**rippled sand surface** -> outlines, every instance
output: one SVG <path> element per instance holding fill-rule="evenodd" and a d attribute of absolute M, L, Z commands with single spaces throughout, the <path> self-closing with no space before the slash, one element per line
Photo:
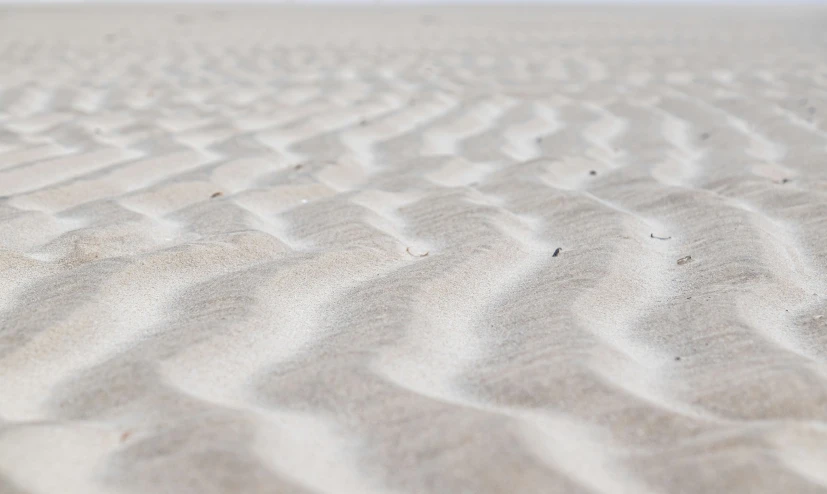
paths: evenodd
<path fill-rule="evenodd" d="M 1 494 L 201 493 L 461 494 L 518 493 L 827 493 L 827 9 L 813 7 L 576 9 L 568 7 L 195 9 L 55 7 L 0 9 L 0 490 Z"/>

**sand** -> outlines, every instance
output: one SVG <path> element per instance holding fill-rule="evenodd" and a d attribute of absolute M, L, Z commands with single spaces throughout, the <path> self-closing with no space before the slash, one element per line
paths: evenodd
<path fill-rule="evenodd" d="M 669 8 L 477 7 L 473 8 L 24 8 L 0 10 L 0 493 L 195 493 L 798 493 L 827 492 L 827 11 L 819 7 Z"/>

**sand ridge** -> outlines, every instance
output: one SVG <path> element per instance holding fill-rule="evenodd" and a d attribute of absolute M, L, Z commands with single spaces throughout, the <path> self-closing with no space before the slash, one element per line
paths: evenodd
<path fill-rule="evenodd" d="M 0 493 L 574 493 L 827 492 L 827 448 L 827 65 L 823 7 L 592 8 L 519 6 L 458 8 L 6 8 L 0 11 Z"/>

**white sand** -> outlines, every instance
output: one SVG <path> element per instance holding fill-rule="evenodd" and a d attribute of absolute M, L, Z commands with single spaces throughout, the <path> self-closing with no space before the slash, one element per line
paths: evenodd
<path fill-rule="evenodd" d="M 173 10 L 89 7 L 0 10 L 0 493 L 575 493 L 827 493 L 827 38 L 827 10 L 820 8 L 478 8 Z"/>

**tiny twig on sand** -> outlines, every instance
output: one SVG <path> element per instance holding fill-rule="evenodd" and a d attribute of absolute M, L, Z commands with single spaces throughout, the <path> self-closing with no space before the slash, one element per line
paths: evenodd
<path fill-rule="evenodd" d="M 209 197 L 214 198 L 215 198 L 219 197 L 223 195 L 222 192 L 215 192 Z"/>
<path fill-rule="evenodd" d="M 669 237 L 662 237 L 654 236 L 654 234 L 650 233 L 650 237 L 654 239 L 663 240 L 668 240 L 672 238 L 671 236 Z"/>
<path fill-rule="evenodd" d="M 552 257 L 557 257 L 561 252 L 562 250 L 563 249 L 558 247 L 554 252 L 553 251 Z"/>
<path fill-rule="evenodd" d="M 677 261 L 678 266 L 679 265 L 683 265 L 688 263 L 692 261 L 692 257 L 690 256 L 685 256 Z"/>

